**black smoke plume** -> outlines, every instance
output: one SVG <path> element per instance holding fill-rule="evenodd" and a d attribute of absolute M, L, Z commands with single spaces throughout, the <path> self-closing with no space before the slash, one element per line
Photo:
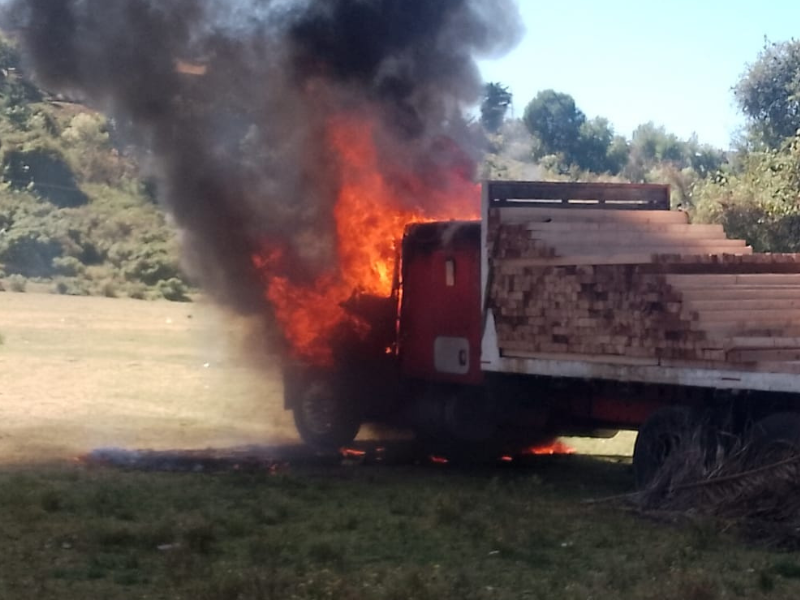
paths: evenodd
<path fill-rule="evenodd" d="M 480 98 L 481 83 L 475 59 L 500 55 L 515 44 L 521 32 L 515 0 L 1 0 L 5 23 L 20 33 L 24 50 L 38 79 L 51 89 L 77 96 L 111 114 L 120 128 L 138 141 L 157 171 L 162 199 L 182 233 L 187 269 L 210 295 L 222 303 L 244 312 L 265 310 L 261 283 L 251 258 L 265 240 L 286 249 L 286 276 L 297 280 L 336 267 L 331 212 L 337 188 L 337 166 L 322 142 L 325 120 L 338 112 L 369 115 L 379 123 L 375 135 L 390 164 L 414 170 L 438 184 L 432 165 L 457 162 L 469 178 L 475 165 L 463 112 Z M 417 205 L 425 199 L 409 197 L 406 202 Z"/>

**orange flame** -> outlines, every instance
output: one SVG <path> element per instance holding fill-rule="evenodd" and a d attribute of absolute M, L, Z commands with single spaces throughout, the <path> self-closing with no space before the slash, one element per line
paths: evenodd
<path fill-rule="evenodd" d="M 340 448 L 340 453 L 343 458 L 362 458 L 366 456 L 366 451 L 352 448 L 345 448 Z"/>
<path fill-rule="evenodd" d="M 297 285 L 281 274 L 286 272 L 281 251 L 267 249 L 253 260 L 266 277 L 265 296 L 273 307 L 276 318 L 292 348 L 294 357 L 318 364 L 332 364 L 333 358 L 329 343 L 331 335 L 341 323 L 352 319 L 340 305 L 356 292 L 386 297 L 391 296 L 397 248 L 406 225 L 423 221 L 475 218 L 479 215 L 479 187 L 464 177 L 463 171 L 453 167 L 440 167 L 435 188 L 427 185 L 415 174 L 394 168 L 391 182 L 387 179 L 375 141 L 375 123 L 355 115 L 339 115 L 328 122 L 325 144 L 336 160 L 340 184 L 333 212 L 335 221 L 337 268 L 321 276 L 310 286 Z"/>
<path fill-rule="evenodd" d="M 523 452 L 524 455 L 546 455 L 569 454 L 574 454 L 575 450 L 559 440 L 556 441 L 545 445 L 530 447 Z"/>

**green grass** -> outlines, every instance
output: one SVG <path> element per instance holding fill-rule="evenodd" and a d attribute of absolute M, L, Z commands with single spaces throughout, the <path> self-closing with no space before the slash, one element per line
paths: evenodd
<path fill-rule="evenodd" d="M 244 599 L 301 598 L 403 599 L 636 598 L 700 600 L 722 598 L 795 598 L 800 592 L 800 562 L 793 556 L 752 549 L 704 524 L 664 525 L 581 500 L 629 489 L 629 466 L 578 457 L 545 457 L 526 469 L 455 470 L 448 467 L 292 467 L 284 474 L 252 473 L 144 473 L 80 467 L 15 468 L 0 474 L 0 529 L 3 541 L 3 560 L 0 566 L 0 598 L 97 598 Z"/>

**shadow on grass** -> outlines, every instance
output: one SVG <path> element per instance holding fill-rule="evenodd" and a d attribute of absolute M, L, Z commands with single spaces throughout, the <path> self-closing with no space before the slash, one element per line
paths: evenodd
<path fill-rule="evenodd" d="M 629 458 L 580 455 L 520 455 L 511 460 L 448 460 L 434 459 L 425 449 L 412 442 L 370 442 L 357 443 L 350 453 L 316 451 L 300 444 L 237 447 L 216 449 L 155 451 L 118 448 L 100 448 L 86 454 L 58 460 L 52 459 L 50 453 L 41 459 L 9 461 L 0 464 L 0 473 L 31 472 L 47 472 L 107 468 L 130 472 L 177 473 L 227 473 L 311 476 L 318 479 L 328 476 L 338 479 L 371 479 L 418 478 L 425 480 L 431 477 L 462 477 L 502 481 L 510 485 L 531 480 L 554 491 L 576 497 L 599 497 L 631 491 L 633 483 Z M 46 507 L 58 506 L 58 499 L 46 498 L 42 501 Z"/>

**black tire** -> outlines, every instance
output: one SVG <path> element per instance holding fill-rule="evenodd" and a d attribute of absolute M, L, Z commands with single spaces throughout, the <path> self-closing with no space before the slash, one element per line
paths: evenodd
<path fill-rule="evenodd" d="M 358 434 L 361 423 L 354 408 L 335 395 L 331 386 L 325 382 L 312 382 L 302 390 L 293 403 L 293 412 L 296 428 L 302 440 L 310 446 L 320 450 L 336 450 L 352 442 Z"/>
<path fill-rule="evenodd" d="M 445 428 L 449 435 L 468 444 L 479 444 L 486 443 L 493 439 L 497 430 L 496 417 L 482 390 L 460 390 L 460 393 L 453 393 L 445 398 L 444 411 Z"/>
<path fill-rule="evenodd" d="M 750 431 L 747 440 L 745 451 L 748 466 L 755 467 L 774 462 L 791 454 L 800 452 L 800 413 L 788 412 L 771 414 L 757 422 Z"/>
<path fill-rule="evenodd" d="M 684 407 L 675 406 L 662 408 L 651 414 L 639 430 L 634 447 L 633 460 L 633 467 L 635 482 L 638 489 L 644 489 L 654 480 L 669 456 L 681 451 L 681 447 L 687 442 L 688 436 L 692 435 L 691 411 Z"/>

